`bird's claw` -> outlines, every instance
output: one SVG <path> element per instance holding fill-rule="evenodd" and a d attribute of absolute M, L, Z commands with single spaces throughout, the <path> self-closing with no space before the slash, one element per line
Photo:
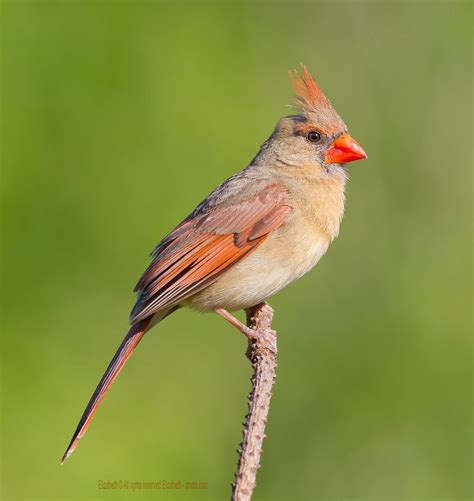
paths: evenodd
<path fill-rule="evenodd" d="M 277 351 L 277 345 L 276 343 L 277 335 L 276 331 L 270 328 L 250 329 L 249 327 L 249 331 L 246 335 L 249 341 L 249 350 L 254 349 L 260 350 L 262 349 L 266 349 L 270 351 L 276 355 Z"/>

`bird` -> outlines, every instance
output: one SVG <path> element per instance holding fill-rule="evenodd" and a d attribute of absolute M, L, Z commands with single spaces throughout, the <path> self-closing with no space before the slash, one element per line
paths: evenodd
<path fill-rule="evenodd" d="M 288 72 L 295 94 L 297 114 L 282 117 L 247 167 L 228 178 L 213 191 L 177 226 L 157 245 L 151 255 L 151 263 L 140 278 L 134 290 L 138 295 L 130 316 L 131 327 L 116 352 L 88 403 L 62 459 L 61 464 L 70 456 L 85 433 L 101 402 L 143 336 L 153 327 L 176 310 L 185 307 L 218 314 L 251 339 L 259 334 L 237 319 L 232 312 L 251 308 L 263 302 L 303 275 L 316 265 L 338 234 L 345 204 L 345 189 L 348 178 L 346 163 L 367 157 L 365 151 L 350 135 L 347 127 L 306 67 L 301 65 L 302 69 Z"/>

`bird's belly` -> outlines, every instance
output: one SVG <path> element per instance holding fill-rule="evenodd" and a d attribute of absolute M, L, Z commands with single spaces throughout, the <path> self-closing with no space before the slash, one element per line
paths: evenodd
<path fill-rule="evenodd" d="M 189 306 L 203 310 L 213 310 L 219 307 L 232 311 L 248 308 L 265 300 L 310 270 L 319 260 L 327 250 L 329 243 L 328 237 L 319 231 L 295 232 L 285 228 L 281 228 L 274 233 L 251 254 L 245 258 L 237 265 L 226 272 L 215 282 L 186 301 Z"/>

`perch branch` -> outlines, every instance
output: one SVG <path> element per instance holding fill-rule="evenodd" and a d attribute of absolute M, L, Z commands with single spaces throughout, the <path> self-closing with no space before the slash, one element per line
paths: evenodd
<path fill-rule="evenodd" d="M 248 348 L 246 354 L 250 361 L 254 371 L 251 379 L 252 389 L 249 395 L 248 410 L 244 423 L 243 440 L 238 451 L 239 457 L 235 479 L 232 488 L 232 501 L 250 501 L 255 488 L 257 470 L 260 466 L 260 459 L 262 451 L 262 444 L 265 437 L 265 430 L 275 376 L 277 347 L 276 346 L 276 332 L 270 329 L 273 316 L 273 309 L 266 303 L 262 303 L 245 311 L 247 316 L 247 326 L 256 331 L 256 337 L 249 340 Z"/>

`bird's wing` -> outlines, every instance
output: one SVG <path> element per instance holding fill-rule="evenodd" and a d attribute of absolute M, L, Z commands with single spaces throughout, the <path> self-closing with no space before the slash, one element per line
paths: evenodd
<path fill-rule="evenodd" d="M 234 205 L 228 205 L 213 208 L 209 211 L 195 212 L 167 236 L 158 246 L 152 254 L 153 260 L 139 281 L 135 289 L 140 294 L 131 315 L 131 322 L 135 323 L 163 309 L 177 304 L 214 282 L 221 274 L 235 265 L 264 241 L 271 232 L 280 226 L 291 209 L 287 202 L 287 192 L 281 185 L 273 184 L 261 190 L 250 198 Z"/>

